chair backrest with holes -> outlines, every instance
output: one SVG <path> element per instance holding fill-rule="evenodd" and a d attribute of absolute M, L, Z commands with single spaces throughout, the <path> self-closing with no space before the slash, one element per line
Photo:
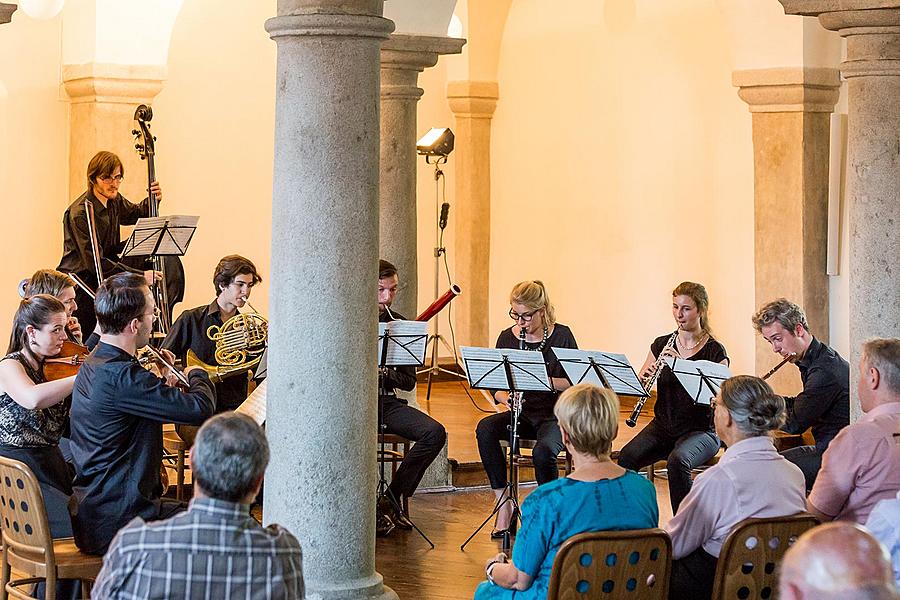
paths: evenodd
<path fill-rule="evenodd" d="M 592 532 L 575 535 L 567 540 L 560 548 L 554 560 L 547 600 L 574 600 L 632 598 L 644 600 L 667 599 L 671 566 L 671 541 L 667 533 L 659 529 Z"/>
<path fill-rule="evenodd" d="M 754 518 L 746 519 L 737 524 L 726 539 L 720 553 L 715 576 L 712 599 L 742 600 L 775 598 L 777 590 L 777 572 L 779 564 L 785 552 L 803 532 L 816 526 L 819 522 L 811 515 L 802 513 L 794 516 L 771 518 Z"/>
<path fill-rule="evenodd" d="M 6 458 L 0 456 L 0 527 L 2 527 L 3 541 L 10 552 L 32 561 L 46 564 L 50 567 L 54 567 L 53 544 L 40 486 L 32 471 L 22 462 Z"/>

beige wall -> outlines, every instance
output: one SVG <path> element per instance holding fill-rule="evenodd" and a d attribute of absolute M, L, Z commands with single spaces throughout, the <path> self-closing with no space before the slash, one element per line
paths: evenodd
<path fill-rule="evenodd" d="M 0 343 L 5 351 L 13 315 L 20 299 L 16 291 L 18 282 L 40 268 L 56 266 L 62 253 L 62 214 L 69 201 L 67 193 L 67 151 L 68 105 L 59 84 L 61 19 L 34 21 L 18 10 L 10 24 L 0 25 L 0 114 L 0 235 L 4 255 L 0 263 Z"/>

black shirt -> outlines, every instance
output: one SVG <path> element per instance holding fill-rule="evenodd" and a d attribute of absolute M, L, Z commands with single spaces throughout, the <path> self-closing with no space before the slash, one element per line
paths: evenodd
<path fill-rule="evenodd" d="M 201 361 L 212 366 L 218 365 L 215 356 L 216 342 L 210 339 L 207 333 L 209 327 L 214 325 L 220 328 L 223 324 L 219 305 L 215 299 L 209 305 L 185 310 L 173 324 L 162 345 L 182 360 L 182 364 L 187 365 L 186 358 L 187 350 L 191 349 Z M 216 385 L 216 413 L 236 409 L 248 396 L 248 381 L 246 373 L 240 373 L 226 378 Z"/>
<path fill-rule="evenodd" d="M 655 418 L 665 429 L 670 436 L 676 438 L 692 431 L 710 431 L 714 429 L 711 419 L 711 409 L 709 405 L 695 403 L 668 366 L 662 366 L 662 371 L 657 380 L 657 397 L 654 409 Z M 711 336 L 697 353 L 690 357 L 681 360 L 704 360 L 719 363 L 728 359 L 727 353 L 723 345 Z M 654 357 L 658 357 L 671 335 L 667 334 L 655 339 L 650 348 Z"/>
<path fill-rule="evenodd" d="M 395 396 L 395 389 L 399 389 L 405 391 L 410 391 L 414 389 L 416 384 L 416 370 L 414 366 L 399 366 L 397 367 L 386 367 L 384 379 L 382 384 L 385 389 L 384 396 L 393 397 L 402 402 L 407 403 L 404 399 Z M 379 322 L 389 322 L 395 320 L 406 320 L 402 315 L 395 311 L 392 311 L 393 318 L 388 315 L 387 311 L 380 311 L 379 316 Z"/>
<path fill-rule="evenodd" d="M 849 424 L 849 363 L 834 350 L 814 338 L 802 359 L 796 363 L 799 369 L 804 389 L 797 397 L 785 397 L 787 417 L 783 430 L 789 433 L 799 434 L 811 427 L 817 449 L 823 452 L 841 429 Z"/>
<path fill-rule="evenodd" d="M 120 239 L 120 225 L 134 225 L 140 217 L 148 216 L 149 199 L 146 199 L 139 204 L 133 204 L 121 195 L 109 200 L 105 207 L 89 189 L 76 199 L 66 210 L 63 218 L 64 240 L 64 248 L 63 255 L 57 269 L 63 272 L 73 272 L 82 277 L 87 285 L 96 290 L 97 284 L 91 241 L 88 231 L 85 203 L 89 199 L 93 203 L 101 267 L 104 277 L 124 271 L 140 272 L 120 262 L 119 255 L 124 246 Z"/>
<path fill-rule="evenodd" d="M 72 517 L 75 540 L 79 548 L 90 554 L 103 554 L 117 531 L 137 515 L 149 521 L 158 516 L 161 496 L 160 467 L 163 453 L 162 426 L 164 422 L 199 424 L 215 412 L 215 393 L 206 373 L 200 370 L 192 370 L 189 375 L 190 389 L 186 392 L 165 385 L 164 381 L 140 366 L 134 357 L 117 347 L 101 341 L 80 368 L 74 384 L 71 414 L 71 446 L 76 472 L 73 490 L 77 504 Z"/>
<path fill-rule="evenodd" d="M 553 347 L 577 349 L 577 343 L 569 327 L 557 323 L 550 334 L 542 350 L 549 378 L 567 378 L 566 374 L 552 350 Z M 553 407 L 560 394 L 560 391 L 546 392 L 525 391 L 523 395 L 522 415 L 530 421 L 535 422 L 555 418 L 553 414 Z M 501 331 L 495 344 L 495 348 L 510 348 L 517 349 L 521 346 L 518 336 L 513 333 L 513 327 Z M 536 350 L 542 342 L 526 342 L 524 347 L 528 350 Z"/>

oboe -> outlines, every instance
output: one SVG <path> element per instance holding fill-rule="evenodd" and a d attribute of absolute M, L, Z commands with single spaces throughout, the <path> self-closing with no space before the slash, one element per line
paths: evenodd
<path fill-rule="evenodd" d="M 791 361 L 796 355 L 795 353 L 791 353 L 764 375 L 762 377 L 763 380 L 767 380 L 783 366 L 787 363 Z"/>
<path fill-rule="evenodd" d="M 661 351 L 652 367 L 651 373 L 646 381 L 642 383 L 644 390 L 647 395 L 640 397 L 637 401 L 630 417 L 626 420 L 626 424 L 630 427 L 635 427 L 638 419 L 645 403 L 648 398 L 652 387 L 661 373 L 664 363 L 666 351 L 674 347 L 679 330 L 677 328 L 670 337 Z"/>

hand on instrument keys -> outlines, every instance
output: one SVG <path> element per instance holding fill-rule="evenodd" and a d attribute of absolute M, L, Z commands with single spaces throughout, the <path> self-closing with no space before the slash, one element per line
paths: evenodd
<path fill-rule="evenodd" d="M 163 277 L 162 273 L 158 271 L 148 270 L 144 272 L 144 277 L 146 282 L 148 286 L 152 286 L 159 282 L 161 282 Z"/>
<path fill-rule="evenodd" d="M 150 186 L 148 191 L 154 194 L 158 203 L 162 200 L 162 192 L 159 183 L 155 181 Z"/>
<path fill-rule="evenodd" d="M 179 382 L 177 376 L 161 361 L 154 359 L 154 363 L 158 369 L 160 377 L 164 379 L 169 387 L 175 387 Z M 175 357 L 171 351 L 167 349 L 162 349 L 158 351 L 170 364 L 174 365 Z"/>
<path fill-rule="evenodd" d="M 499 391 L 494 394 L 494 398 L 497 404 L 509 407 L 509 392 L 503 391 Z"/>
<path fill-rule="evenodd" d="M 67 326 L 66 324 L 66 329 L 71 335 L 77 343 L 81 344 L 83 337 L 81 326 L 78 320 L 75 316 L 69 316 Z"/>

